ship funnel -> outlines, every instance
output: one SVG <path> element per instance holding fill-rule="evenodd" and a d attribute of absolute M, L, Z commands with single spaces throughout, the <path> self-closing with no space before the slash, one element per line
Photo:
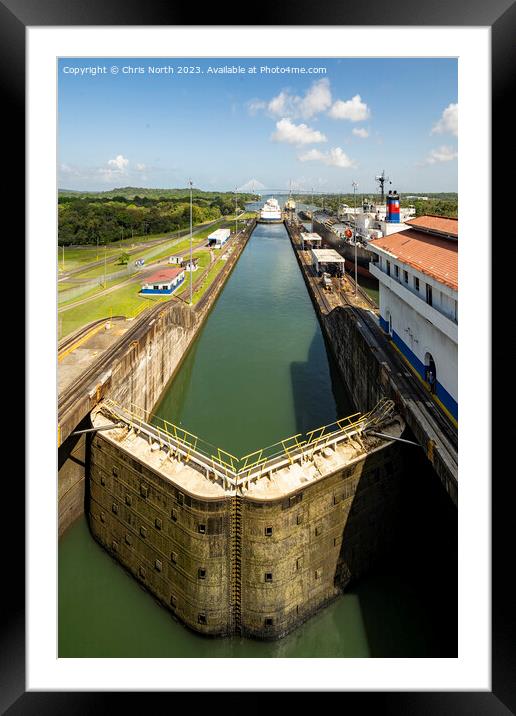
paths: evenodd
<path fill-rule="evenodd" d="M 390 223 L 400 223 L 400 199 L 398 194 L 396 190 L 392 191 L 389 191 L 387 198 L 387 206 L 386 221 Z"/>

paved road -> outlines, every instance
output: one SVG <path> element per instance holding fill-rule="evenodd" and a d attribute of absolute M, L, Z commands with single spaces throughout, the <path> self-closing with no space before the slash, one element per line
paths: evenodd
<path fill-rule="evenodd" d="M 60 313 L 84 304 L 113 292 L 129 284 L 140 282 L 145 275 L 145 272 L 138 272 L 137 274 L 126 280 L 118 283 L 111 287 L 103 290 L 92 295 L 72 303 L 67 304 L 58 308 L 58 313 Z M 145 269 L 155 268 L 158 264 L 162 264 L 164 260 L 163 258 L 145 265 Z M 188 248 L 176 253 L 176 255 L 181 256 L 189 254 L 190 249 Z M 198 245 L 194 251 L 207 250 L 205 245 Z"/>
<path fill-rule="evenodd" d="M 121 244 L 119 248 L 129 254 L 137 253 L 141 250 L 169 242 L 175 238 L 174 235 L 178 232 L 174 232 L 166 237 L 139 244 L 135 247 L 129 249 Z M 58 282 L 64 281 L 77 274 L 88 271 L 98 266 L 104 265 L 104 258 L 81 266 L 61 274 L 59 273 Z M 222 219 L 218 219 L 211 222 L 200 225 L 192 231 L 192 237 L 217 223 Z M 190 233 L 186 230 L 182 230 L 176 238 L 179 240 L 189 237 Z M 106 264 L 113 264 L 119 259 L 118 255 L 107 259 Z M 109 247 L 112 248 L 114 244 L 110 244 Z"/>

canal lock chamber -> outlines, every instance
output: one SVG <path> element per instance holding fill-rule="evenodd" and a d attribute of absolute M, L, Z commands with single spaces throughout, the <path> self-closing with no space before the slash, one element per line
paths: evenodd
<path fill-rule="evenodd" d="M 378 555 L 390 543 L 399 506 L 401 462 L 399 445 L 360 445 L 359 439 L 311 460 L 312 474 L 300 460 L 288 465 L 281 477 L 262 476 L 254 487 L 240 489 L 195 467 L 187 455 L 173 456 L 156 440 L 128 425 L 118 431 L 98 432 L 91 445 L 89 518 L 93 535 L 137 580 L 184 623 L 200 633 L 215 635 L 239 634 L 272 639 L 284 636 L 367 572 Z M 289 435 L 300 442 L 313 428 L 354 412 L 327 348 L 283 226 L 258 226 L 217 302 L 193 343 L 188 340 L 191 329 L 178 314 L 160 338 L 157 326 L 143 361 L 136 356 L 132 384 L 125 384 L 117 405 L 138 405 L 130 396 L 153 408 L 140 414 L 156 425 L 165 420 L 176 429 L 185 449 L 200 435 L 209 439 L 230 474 L 230 455 L 244 456 Z M 181 367 L 154 406 L 158 381 L 151 366 L 161 360 L 161 375 L 166 374 L 167 347 L 172 349 Z M 110 419 L 100 409 L 92 421 Z"/>

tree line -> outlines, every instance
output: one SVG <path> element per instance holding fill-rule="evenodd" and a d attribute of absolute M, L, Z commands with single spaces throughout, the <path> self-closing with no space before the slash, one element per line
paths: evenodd
<path fill-rule="evenodd" d="M 96 194 L 61 191 L 58 200 L 58 237 L 59 245 L 106 244 L 131 236 L 172 232 L 189 227 L 190 219 L 190 204 L 188 190 L 151 190 L 159 195 L 149 196 L 150 190 L 142 190 L 140 194 L 133 193 L 131 188 Z M 235 211 L 235 198 L 233 193 L 223 193 L 217 194 L 197 191 L 193 194 L 192 217 L 194 225 L 216 220 Z M 238 202 L 240 206 L 253 199 L 253 194 L 238 194 Z"/>

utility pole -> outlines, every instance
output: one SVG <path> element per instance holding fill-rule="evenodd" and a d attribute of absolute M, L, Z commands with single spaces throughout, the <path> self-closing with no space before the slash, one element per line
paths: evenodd
<path fill-rule="evenodd" d="M 356 205 L 356 190 L 358 185 L 354 180 L 352 183 L 354 195 L 354 234 L 355 252 L 354 250 L 355 256 L 355 296 L 357 296 L 357 243 L 356 228 L 357 224 Z"/>
<path fill-rule="evenodd" d="M 192 247 L 193 240 L 192 236 L 193 230 L 193 210 L 192 201 L 193 203 L 192 194 L 192 189 L 193 183 L 191 179 L 189 180 L 190 192 L 190 306 L 192 306 L 193 297 L 192 296 L 192 289 L 193 277 L 192 273 L 193 255 L 193 245 Z"/>
<path fill-rule="evenodd" d="M 238 228 L 237 211 L 237 188 L 235 188 L 235 237 L 238 232 Z"/>

